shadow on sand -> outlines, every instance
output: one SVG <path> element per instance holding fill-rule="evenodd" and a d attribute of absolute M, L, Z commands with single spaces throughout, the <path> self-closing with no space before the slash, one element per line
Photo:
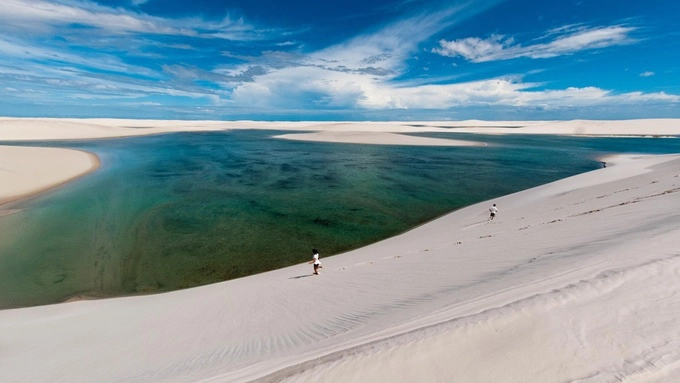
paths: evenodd
<path fill-rule="evenodd" d="M 314 276 L 314 274 L 305 274 L 307 275 L 303 275 L 292 277 L 288 278 L 290 279 L 298 279 L 308 277 Z"/>

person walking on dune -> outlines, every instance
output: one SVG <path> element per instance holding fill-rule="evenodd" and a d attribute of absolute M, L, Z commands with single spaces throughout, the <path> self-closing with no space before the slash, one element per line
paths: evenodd
<path fill-rule="evenodd" d="M 321 264 L 319 260 L 319 253 L 316 249 L 312 249 L 313 255 L 313 259 L 308 263 L 313 263 L 314 273 L 315 275 L 319 275 L 319 273 L 318 269 L 323 267 L 321 265 Z"/>
<path fill-rule="evenodd" d="M 490 213 L 489 220 L 493 220 L 495 216 L 498 212 L 498 210 L 495 203 L 493 206 L 489 208 Z"/>

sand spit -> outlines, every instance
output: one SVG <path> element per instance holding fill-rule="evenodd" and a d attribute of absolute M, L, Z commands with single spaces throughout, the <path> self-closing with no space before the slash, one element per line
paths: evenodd
<path fill-rule="evenodd" d="M 34 147 L 0 146 L 0 205 L 4 204 L 54 188 L 95 170 L 99 167 L 99 160 L 95 155 L 81 151 L 67 149 Z M 0 214 L 7 212 L 7 210 L 0 210 Z"/>
<path fill-rule="evenodd" d="M 412 136 L 388 132 L 378 132 L 326 131 L 319 131 L 321 132 L 287 134 L 274 136 L 277 138 L 307 141 L 345 143 L 363 144 L 384 145 L 437 146 L 484 146 L 485 144 L 481 142 L 436 138 Z"/>
<path fill-rule="evenodd" d="M 346 254 L 325 259 L 321 276 L 311 276 L 311 266 L 304 264 L 236 280 L 166 294 L 89 301 L 0 311 L 1 368 L 3 379 L 11 382 L 96 381 L 156 382 L 241 382 L 253 380 L 303 382 L 390 381 L 537 382 L 586 381 L 677 382 L 680 378 L 680 299 L 680 155 L 608 158 L 608 167 L 465 208 L 403 234 Z M 499 205 L 499 217 L 489 223 L 487 207 L 493 202 Z"/>

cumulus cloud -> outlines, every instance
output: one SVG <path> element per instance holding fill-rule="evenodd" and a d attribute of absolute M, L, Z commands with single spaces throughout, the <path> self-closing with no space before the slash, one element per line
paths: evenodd
<path fill-rule="evenodd" d="M 564 89 L 539 90 L 544 84 L 523 83 L 520 78 L 491 79 L 472 82 L 435 85 L 424 83 L 410 85 L 395 81 L 406 68 L 405 61 L 417 53 L 419 44 L 443 29 L 442 22 L 446 17 L 433 14 L 419 16 L 389 25 L 369 35 L 359 36 L 344 43 L 315 52 L 253 77 L 253 81 L 236 85 L 230 97 L 234 105 L 302 110 L 307 108 L 322 109 L 345 108 L 363 110 L 392 110 L 396 109 L 431 110 L 453 110 L 457 108 L 500 106 L 506 107 L 556 109 L 570 107 L 631 104 L 638 102 L 680 102 L 680 97 L 661 93 L 636 93 L 620 94 L 596 87 L 571 87 Z M 632 43 L 630 34 L 635 28 L 619 26 L 591 28 L 577 26 L 566 26 L 548 32 L 534 44 L 523 46 L 515 42 L 513 37 L 493 35 L 486 39 L 473 38 L 451 41 L 442 40 L 434 52 L 444 56 L 460 56 L 475 62 L 509 59 L 519 57 L 541 58 L 572 54 L 578 51 Z"/>
<path fill-rule="evenodd" d="M 646 71 L 642 73 L 638 76 L 643 77 L 650 77 L 655 75 L 655 72 L 650 71 Z"/>
<path fill-rule="evenodd" d="M 543 43 L 536 43 L 524 46 L 520 44 L 514 44 L 513 38 L 500 35 L 493 35 L 486 39 L 482 39 L 474 37 L 451 41 L 443 40 L 439 42 L 440 47 L 432 49 L 433 53 L 451 57 L 461 56 L 472 62 L 480 62 L 513 59 L 523 57 L 527 57 L 535 59 L 569 55 L 580 51 L 634 43 L 636 41 L 629 35 L 637 28 L 621 26 L 616 26 L 589 28 L 569 26 L 550 31 L 542 40 L 551 40 Z"/>
<path fill-rule="evenodd" d="M 537 90 L 543 84 L 525 83 L 518 79 L 492 79 L 463 83 L 440 85 L 424 85 L 409 87 L 400 87 L 358 75 L 337 72 L 332 78 L 320 68 L 295 68 L 268 74 L 255 83 L 243 84 L 235 89 L 232 99 L 236 104 L 296 108 L 303 108 L 312 106 L 330 109 L 338 107 L 368 110 L 400 109 L 427 110 L 453 110 L 457 108 L 502 106 L 507 107 L 540 107 L 547 110 L 571 107 L 588 107 L 608 105 L 637 105 L 641 103 L 660 102 L 680 103 L 680 96 L 663 93 L 653 93 L 633 92 L 621 94 L 596 87 L 569 87 L 565 89 Z M 288 94 L 288 99 L 281 96 Z"/>
<path fill-rule="evenodd" d="M 481 81 L 442 85 L 429 85 L 414 87 L 400 87 L 378 86 L 364 96 L 359 104 L 366 108 L 438 109 L 450 109 L 459 107 L 482 106 L 523 106 L 541 104 L 560 106 L 577 103 L 587 104 L 605 98 L 609 92 L 595 88 L 571 88 L 564 90 L 530 91 L 539 84 L 525 83 L 510 79 L 490 79 Z"/>
<path fill-rule="evenodd" d="M 492 79 L 480 81 L 447 85 L 432 85 L 414 88 L 386 89 L 381 92 L 382 96 L 389 93 L 393 104 L 397 104 L 410 109 L 449 109 L 461 107 L 482 106 L 541 107 L 548 109 L 558 109 L 568 107 L 588 107 L 606 105 L 635 105 L 640 103 L 661 101 L 675 103 L 680 102 L 680 96 L 667 94 L 662 92 L 654 93 L 635 92 L 620 94 L 596 87 L 570 87 L 565 89 L 545 90 L 538 90 L 534 89 L 541 84 L 525 83 L 509 79 Z"/>
<path fill-rule="evenodd" d="M 299 66 L 286 68 L 268 73 L 259 77 L 255 82 L 242 83 L 233 90 L 231 98 L 237 105 L 267 107 L 292 108 L 350 108 L 357 107 L 357 99 L 361 98 L 366 89 L 372 85 L 373 81 L 364 75 L 335 71 L 330 71 L 322 68 L 310 66 Z"/>
<path fill-rule="evenodd" d="M 270 52 L 265 60 L 251 60 L 258 65 L 269 67 L 266 72 L 254 77 L 253 81 L 237 85 L 232 93 L 232 100 L 239 105 L 249 106 L 256 105 L 278 107 L 305 108 L 338 108 L 342 107 L 359 108 L 374 102 L 365 98 L 374 94 L 381 84 L 398 76 L 405 68 L 405 60 L 418 51 L 418 45 L 451 24 L 449 18 L 460 9 L 451 8 L 447 10 L 419 15 L 392 23 L 372 33 L 358 36 L 348 41 L 305 55 L 274 54 Z"/>

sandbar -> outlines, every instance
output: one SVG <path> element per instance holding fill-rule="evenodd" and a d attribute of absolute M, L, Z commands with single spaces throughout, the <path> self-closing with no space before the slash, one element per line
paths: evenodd
<path fill-rule="evenodd" d="M 0 189 L 0 207 L 10 202 L 43 192 L 64 184 L 79 177 L 87 174 L 97 169 L 101 163 L 96 155 L 83 151 L 68 149 L 40 147 L 12 146 L 0 146 Z"/>

